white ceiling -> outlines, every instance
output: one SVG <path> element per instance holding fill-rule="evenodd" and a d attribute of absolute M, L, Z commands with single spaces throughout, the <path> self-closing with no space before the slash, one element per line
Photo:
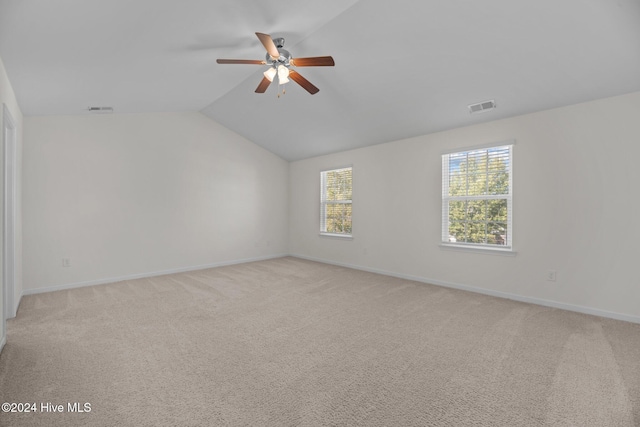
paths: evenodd
<path fill-rule="evenodd" d="M 117 113 L 168 111 L 199 111 L 289 161 L 541 110 L 640 90 L 640 0 L 453 0 L 443 1 L 393 0 L 252 0 L 0 0 L 0 53 L 24 115 L 85 114 L 87 106 L 113 106 Z M 300 73 L 321 89 L 313 97 L 291 81 L 284 96 L 277 98 L 277 85 L 272 85 L 265 94 L 254 94 L 265 67 L 252 65 L 216 65 L 215 58 L 264 59 L 265 51 L 254 34 L 256 30 L 287 39 L 285 46 L 295 57 L 333 55 L 336 67 L 298 68 Z M 485 114 L 469 115 L 467 104 L 495 98 L 498 108 Z"/>

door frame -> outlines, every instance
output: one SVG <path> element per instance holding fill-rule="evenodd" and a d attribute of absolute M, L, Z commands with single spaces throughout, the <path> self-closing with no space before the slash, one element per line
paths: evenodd
<path fill-rule="evenodd" d="M 4 169 L 3 202 L 3 254 L 2 258 L 3 268 L 2 278 L 4 291 L 4 319 L 15 317 L 17 309 L 15 302 L 16 271 L 15 267 L 16 255 L 15 249 L 16 245 L 15 227 L 16 217 L 16 135 L 17 131 L 15 122 L 6 104 L 3 104 L 3 163 Z"/>

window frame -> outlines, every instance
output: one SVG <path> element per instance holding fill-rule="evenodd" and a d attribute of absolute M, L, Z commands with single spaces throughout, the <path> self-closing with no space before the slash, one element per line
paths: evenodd
<path fill-rule="evenodd" d="M 337 167 L 326 169 L 320 171 L 320 230 L 319 234 L 322 236 L 334 237 L 348 239 L 353 238 L 353 166 L 348 164 L 347 166 Z M 326 195 L 327 191 L 326 180 L 327 174 L 331 172 L 343 171 L 344 170 L 351 170 L 351 200 L 342 200 L 326 201 Z M 327 227 L 327 205 L 337 205 L 339 204 L 347 204 L 351 206 L 351 233 L 335 233 L 326 231 Z"/>
<path fill-rule="evenodd" d="M 473 252 L 487 252 L 511 254 L 515 254 L 513 242 L 513 172 L 515 139 L 506 141 L 449 150 L 442 153 L 442 190 L 441 237 L 440 246 L 445 249 L 458 249 Z M 494 194 L 455 196 L 449 196 L 449 178 L 451 173 L 449 159 L 451 155 L 467 154 L 476 151 L 487 150 L 508 148 L 508 192 L 504 194 Z M 499 245 L 487 243 L 455 242 L 449 242 L 450 235 L 449 203 L 453 201 L 477 201 L 479 200 L 506 200 L 507 209 L 506 232 L 506 240 L 504 245 Z M 485 174 L 489 174 L 488 168 Z"/>

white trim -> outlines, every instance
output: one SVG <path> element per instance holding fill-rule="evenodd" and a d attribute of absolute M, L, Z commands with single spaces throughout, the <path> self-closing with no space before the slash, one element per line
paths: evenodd
<path fill-rule="evenodd" d="M 331 233 L 326 231 L 327 227 L 327 206 L 330 205 L 337 204 L 350 205 L 352 210 L 352 233 L 344 235 L 350 238 L 353 232 L 353 165 L 345 166 L 345 167 L 329 169 L 320 171 L 320 235 L 336 236 L 339 233 Z M 352 199 L 348 200 L 334 200 L 328 201 L 326 200 L 327 184 L 326 180 L 328 172 L 337 172 L 346 171 L 351 170 L 352 184 Z"/>
<path fill-rule="evenodd" d="M 325 204 L 352 204 L 352 200 L 333 200 L 325 202 Z"/>
<path fill-rule="evenodd" d="M 485 195 L 463 196 L 447 196 L 448 201 L 464 201 L 468 200 L 475 201 L 480 200 L 478 201 L 485 200 L 495 200 L 506 199 L 508 195 L 499 195 Z"/>
<path fill-rule="evenodd" d="M 333 167 L 326 169 L 322 169 L 319 171 L 320 173 L 324 172 L 339 171 L 349 169 L 353 169 L 353 164 L 349 164 L 351 165 L 348 165 L 340 167 Z"/>
<path fill-rule="evenodd" d="M 582 306 L 515 294 L 449 282 L 398 273 L 361 266 L 338 262 L 296 254 L 290 254 L 290 256 L 302 259 L 333 265 L 399 278 L 415 281 L 428 284 L 472 292 L 522 302 L 543 306 L 608 318 L 640 324 L 640 316 L 630 315 Z"/>
<path fill-rule="evenodd" d="M 459 251 L 464 252 L 481 253 L 493 255 L 512 256 L 518 255 L 516 254 L 518 253 L 510 248 L 497 247 L 495 248 L 487 246 L 476 246 L 442 242 L 439 247 L 444 250 Z"/>
<path fill-rule="evenodd" d="M 320 232 L 319 235 L 321 237 L 339 238 L 340 239 L 353 240 L 353 238 L 352 234 L 346 234 L 328 233 Z"/>
<path fill-rule="evenodd" d="M 2 261 L 3 269 L 4 296 L 6 300 L 4 301 L 5 317 L 12 318 L 16 316 L 17 309 L 16 298 L 16 273 L 15 269 L 16 249 L 15 227 L 16 215 L 16 184 L 17 178 L 16 171 L 17 165 L 16 160 L 17 128 L 15 122 L 7 105 L 3 103 L 3 135 L 2 148 L 3 176 L 3 222 L 2 226 L 3 238 L 3 257 Z"/>
<path fill-rule="evenodd" d="M 6 343 L 6 333 L 5 336 L 2 337 L 2 339 L 0 339 L 0 353 L 1 353 Z"/>
<path fill-rule="evenodd" d="M 516 144 L 516 139 L 511 139 L 509 140 L 501 141 L 482 144 L 472 146 L 456 148 L 452 148 L 445 150 L 441 152 L 442 155 L 449 154 L 486 149 L 491 148 L 498 148 Z"/>
<path fill-rule="evenodd" d="M 482 148 L 468 149 L 460 151 L 455 151 L 442 155 L 442 193 L 441 244 L 448 244 L 451 235 L 450 206 L 450 202 L 460 202 L 490 200 L 502 200 L 506 201 L 507 208 L 506 229 L 506 245 L 505 250 L 510 250 L 513 246 L 513 151 L 515 140 L 511 144 L 505 145 L 500 145 L 501 143 L 497 143 L 493 146 L 487 146 Z M 450 154 L 460 155 L 465 154 L 467 163 L 469 160 L 469 153 L 474 152 L 488 153 L 492 150 L 503 150 L 508 149 L 508 190 L 507 194 L 496 194 L 453 196 L 449 195 L 450 189 L 450 181 L 451 169 Z M 488 158 L 482 175 L 487 177 L 487 184 L 489 179 L 489 160 Z M 479 247 L 484 247 L 493 249 L 493 245 L 486 244 L 472 246 Z M 469 172 L 463 173 L 466 177 L 467 191 L 469 183 Z M 486 232 L 489 220 L 485 217 L 484 223 Z M 467 222 L 465 218 L 465 233 Z M 485 234 L 485 241 L 487 237 Z"/>
<path fill-rule="evenodd" d="M 24 296 L 24 292 L 21 292 L 15 305 L 15 316 L 17 316 L 19 309 L 19 307 L 21 303 L 22 297 Z"/>
<path fill-rule="evenodd" d="M 278 254 L 266 256 L 242 259 L 213 263 L 209 264 L 178 268 L 153 272 L 133 274 L 129 275 L 100 279 L 64 284 L 41 287 L 24 290 L 22 295 L 29 295 L 77 288 L 118 282 L 127 280 L 131 280 L 165 275 L 213 268 L 251 262 L 280 258 L 288 256 L 288 254 Z"/>
<path fill-rule="evenodd" d="M 297 254 L 280 254 L 269 256 L 223 262 L 197 266 L 166 270 L 158 272 L 137 274 L 106 279 L 102 279 L 33 289 L 27 289 L 23 291 L 23 295 L 29 295 L 61 290 L 116 282 L 183 272 L 193 271 L 230 265 L 266 260 L 290 256 L 311 261 L 379 274 L 439 286 L 477 293 L 507 299 L 570 311 L 640 324 L 640 316 L 630 315 L 593 308 L 538 298 L 525 296 L 466 285 L 432 279 L 361 266 Z"/>

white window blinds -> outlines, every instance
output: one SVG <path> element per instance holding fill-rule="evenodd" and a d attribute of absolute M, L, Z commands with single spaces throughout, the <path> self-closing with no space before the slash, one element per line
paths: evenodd
<path fill-rule="evenodd" d="M 320 232 L 324 234 L 330 234 L 350 236 L 352 232 L 352 167 L 330 170 L 321 172 L 321 217 Z"/>
<path fill-rule="evenodd" d="M 508 249 L 512 248 L 512 155 L 513 145 L 504 145 L 494 147 L 469 150 L 442 155 L 442 242 L 448 244 L 478 246 Z"/>

